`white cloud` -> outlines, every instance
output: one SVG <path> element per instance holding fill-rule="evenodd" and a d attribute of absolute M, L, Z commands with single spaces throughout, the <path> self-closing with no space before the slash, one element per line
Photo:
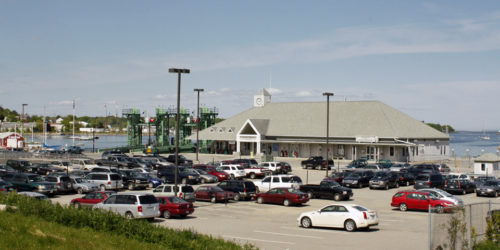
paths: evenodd
<path fill-rule="evenodd" d="M 266 89 L 270 94 L 274 95 L 283 93 L 283 91 L 279 89 L 275 88 L 266 88 Z"/>

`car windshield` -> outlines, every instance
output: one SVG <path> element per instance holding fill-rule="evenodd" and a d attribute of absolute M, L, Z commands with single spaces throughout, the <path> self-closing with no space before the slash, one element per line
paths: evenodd
<path fill-rule="evenodd" d="M 84 160 L 84 163 L 87 164 L 92 164 L 94 163 L 90 160 Z"/>
<path fill-rule="evenodd" d="M 352 207 L 361 212 L 369 211 L 368 210 L 368 209 L 364 207 L 357 205 L 358 206 L 354 206 Z"/>
<path fill-rule="evenodd" d="M 223 172 L 223 169 L 221 167 L 217 167 L 214 169 L 218 172 Z"/>
<path fill-rule="evenodd" d="M 196 171 L 190 168 L 184 168 L 180 171 L 182 172 L 187 173 L 196 173 Z"/>
<path fill-rule="evenodd" d="M 208 173 L 203 170 L 198 170 L 196 171 L 200 174 L 207 175 Z"/>
<path fill-rule="evenodd" d="M 143 204 L 151 204 L 158 203 L 158 202 L 154 196 L 152 195 L 142 195 L 140 196 L 139 197 L 140 203 Z"/>
<path fill-rule="evenodd" d="M 385 172 L 377 172 L 375 176 L 378 177 L 383 177 L 387 175 L 387 173 Z"/>
<path fill-rule="evenodd" d="M 186 201 L 178 197 L 174 196 L 172 197 L 168 197 L 168 200 L 172 203 L 186 203 Z"/>
<path fill-rule="evenodd" d="M 80 178 L 74 178 L 73 180 L 77 183 L 83 183 L 83 180 Z"/>
<path fill-rule="evenodd" d="M 287 189 L 289 193 L 296 194 L 302 194 L 304 193 L 296 189 L 292 188 L 289 188 Z"/>
<path fill-rule="evenodd" d="M 429 177 L 428 175 L 420 175 L 416 177 L 416 180 L 425 181 L 426 181 L 430 178 Z"/>
<path fill-rule="evenodd" d="M 212 186 L 210 190 L 216 192 L 220 192 L 225 191 L 219 187 L 215 186 Z"/>
<path fill-rule="evenodd" d="M 349 173 L 348 177 L 357 178 L 361 177 L 362 175 L 363 174 L 358 172 L 354 172 L 350 174 Z"/>
<path fill-rule="evenodd" d="M 487 181 L 486 183 L 485 181 L 485 186 L 495 186 L 500 185 L 500 182 L 496 181 Z"/>
<path fill-rule="evenodd" d="M 335 182 L 331 182 L 331 186 L 336 187 L 342 186 L 338 183 L 336 182 Z"/>
<path fill-rule="evenodd" d="M 341 177 L 341 174 L 339 173 L 333 173 L 332 174 L 331 173 L 329 177 L 331 178 L 334 178 Z"/>
<path fill-rule="evenodd" d="M 237 169 L 240 170 L 244 170 L 244 168 L 240 166 L 238 166 Z"/>
<path fill-rule="evenodd" d="M 43 181 L 41 177 L 37 175 L 29 175 L 28 177 L 29 181 L 34 182 L 39 182 Z"/>

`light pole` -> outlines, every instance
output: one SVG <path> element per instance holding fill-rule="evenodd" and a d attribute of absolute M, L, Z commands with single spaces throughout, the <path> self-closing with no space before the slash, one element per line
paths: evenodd
<path fill-rule="evenodd" d="M 22 104 L 22 108 L 21 123 L 21 137 L 23 137 L 24 127 L 24 107 L 28 105 L 29 104 Z"/>
<path fill-rule="evenodd" d="M 198 157 L 199 151 L 199 139 L 200 121 L 200 111 L 199 107 L 200 93 L 204 91 L 204 89 L 195 88 L 194 91 L 198 92 L 197 93 L 197 125 L 196 142 L 196 159 L 197 163 L 199 159 Z"/>
<path fill-rule="evenodd" d="M 175 146 L 176 150 L 175 157 L 175 181 L 174 179 L 175 185 L 174 193 L 176 197 L 177 196 L 178 184 L 178 163 L 179 145 L 179 141 L 180 113 L 180 97 L 181 79 L 181 75 L 182 73 L 189 74 L 191 70 L 187 69 L 170 68 L 168 73 L 176 73 L 178 74 L 178 78 L 177 99 L 177 104 L 176 125 L 176 139 Z"/>
<path fill-rule="evenodd" d="M 328 176 L 329 162 L 328 156 L 329 146 L 329 98 L 334 95 L 334 93 L 328 92 L 324 92 L 323 95 L 327 97 L 327 103 L 326 126 L 326 161 L 327 165 L 326 170 L 326 176 Z M 332 159 L 333 161 L 333 158 Z"/>

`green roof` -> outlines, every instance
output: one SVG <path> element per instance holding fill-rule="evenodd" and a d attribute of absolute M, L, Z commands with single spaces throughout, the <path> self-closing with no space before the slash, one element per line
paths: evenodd
<path fill-rule="evenodd" d="M 262 107 L 253 107 L 200 132 L 200 140 L 236 140 L 236 135 L 245 122 L 250 119 L 261 135 L 269 137 L 292 137 L 315 138 L 324 138 L 326 133 L 326 102 L 316 102 L 300 103 L 268 103 Z M 380 138 L 440 139 L 449 140 L 449 136 L 379 101 L 350 101 L 348 102 L 330 102 L 330 120 L 329 131 L 330 137 L 341 138 L 369 137 L 376 136 Z M 233 128 L 232 133 L 228 132 L 228 128 Z M 224 128 L 222 133 L 220 129 Z"/>

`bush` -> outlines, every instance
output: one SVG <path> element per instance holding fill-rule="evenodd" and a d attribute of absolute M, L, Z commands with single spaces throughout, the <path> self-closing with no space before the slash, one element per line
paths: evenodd
<path fill-rule="evenodd" d="M 160 244 L 167 248 L 180 249 L 241 249 L 242 247 L 233 242 L 229 242 L 222 239 L 199 234 L 193 231 L 168 229 L 169 228 L 159 227 L 142 220 L 132 220 L 126 219 L 121 216 L 108 211 L 87 208 L 79 209 L 72 207 L 66 207 L 41 200 L 36 200 L 32 198 L 18 195 L 14 192 L 7 195 L 0 194 L 0 203 L 17 207 L 15 210 L 9 209 L 10 212 L 19 213 L 26 216 L 36 216 L 50 222 L 55 222 L 67 226 L 77 228 L 89 228 L 96 231 L 113 233 L 144 242 Z M 247 244 L 243 247 L 246 249 L 254 249 L 255 247 Z"/>

